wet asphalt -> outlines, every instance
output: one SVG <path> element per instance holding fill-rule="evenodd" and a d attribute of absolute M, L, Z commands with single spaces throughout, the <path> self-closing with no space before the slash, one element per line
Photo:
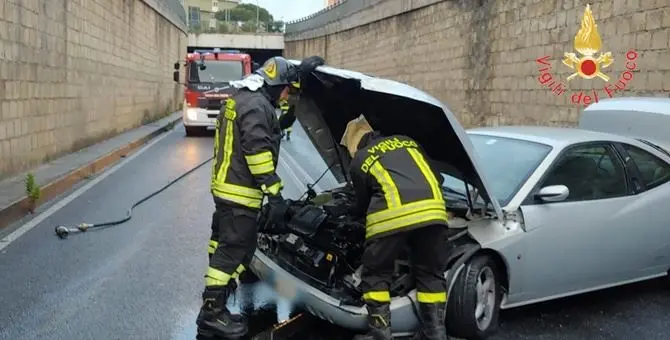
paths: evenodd
<path fill-rule="evenodd" d="M 131 204 L 212 155 L 212 137 L 186 138 L 181 125 L 163 139 L 39 224 L 0 252 L 0 339 L 14 340 L 33 339 L 195 339 L 195 324 L 207 261 L 206 250 L 213 204 L 208 189 L 210 165 L 203 167 L 135 210 L 132 220 L 120 226 L 71 236 L 68 240 L 60 240 L 53 235 L 53 225 L 85 222 L 93 223 L 122 217 Z M 500 333 L 491 339 L 670 339 L 670 284 L 661 280 L 648 282 L 503 312 Z M 288 301 L 280 299 L 272 289 L 260 282 L 243 286 L 230 308 L 249 313 L 254 334 L 297 313 Z M 282 143 L 282 153 L 289 153 L 294 161 L 285 161 L 279 175 L 303 179 L 318 177 L 325 167 L 296 123 L 291 141 Z M 350 334 L 321 322 L 294 339 L 348 339 Z M 305 190 L 294 183 L 286 188 L 286 196 L 295 197 Z M 295 167 L 295 163 L 302 165 L 302 172 L 287 174 L 287 167 Z M 326 175 L 324 186 L 332 184 L 333 178 Z"/>

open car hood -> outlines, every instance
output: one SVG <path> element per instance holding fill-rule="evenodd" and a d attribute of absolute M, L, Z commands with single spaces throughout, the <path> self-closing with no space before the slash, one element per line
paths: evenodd
<path fill-rule="evenodd" d="M 340 183 L 348 181 L 347 171 L 350 160 L 348 152 L 340 143 L 347 124 L 351 120 L 363 114 L 374 129 L 385 135 L 400 134 L 413 138 L 420 144 L 441 172 L 466 181 L 477 189 L 481 197 L 492 205 L 498 218 L 502 220 L 503 216 L 499 203 L 491 194 L 476 159 L 474 149 L 466 133 L 453 114 L 443 103 L 422 91 L 405 84 L 390 80 L 373 77 L 357 72 L 325 66 L 320 66 L 306 79 L 301 80 L 303 90 L 296 105 L 295 114 L 315 147 Z M 298 66 L 300 61 L 290 60 Z"/>

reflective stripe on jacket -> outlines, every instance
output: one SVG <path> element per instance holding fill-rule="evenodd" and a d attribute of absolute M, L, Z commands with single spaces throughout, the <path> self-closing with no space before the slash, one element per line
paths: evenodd
<path fill-rule="evenodd" d="M 351 163 L 350 173 L 357 200 L 355 213 L 366 214 L 366 239 L 395 232 L 436 224 L 447 225 L 447 213 L 441 187 L 442 177 L 433 170 L 417 142 L 405 136 L 395 135 L 388 137 L 379 137 L 374 139 L 366 146 L 357 151 Z"/>
<path fill-rule="evenodd" d="M 290 107 L 288 99 L 281 99 L 279 102 L 279 107 L 281 111 L 281 116 L 285 116 L 285 115 L 289 114 Z M 287 127 L 284 130 L 289 132 L 292 131 L 292 124 Z"/>
<path fill-rule="evenodd" d="M 260 209 L 263 194 L 276 194 L 282 189 L 282 183 L 275 169 L 278 159 L 281 133 L 275 113 L 275 109 L 265 95 L 259 91 L 253 91 L 241 89 L 225 102 L 217 119 L 214 143 L 214 154 L 215 160 L 212 171 L 211 190 L 214 196 L 229 203 L 255 209 Z"/>

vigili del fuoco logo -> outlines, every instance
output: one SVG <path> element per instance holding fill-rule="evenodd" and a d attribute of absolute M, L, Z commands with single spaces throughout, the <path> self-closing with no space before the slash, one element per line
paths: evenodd
<path fill-rule="evenodd" d="M 550 62 L 551 56 L 546 56 L 536 59 L 540 74 L 537 79 L 540 85 L 550 90 L 553 95 L 560 96 L 564 95 L 568 89 L 567 83 L 577 77 L 597 81 L 596 77 L 605 83 L 600 92 L 595 85 L 592 90 L 572 92 L 570 98 L 572 103 L 586 106 L 594 102 L 598 102 L 601 96 L 612 98 L 617 93 L 625 90 L 633 78 L 633 71 L 637 70 L 637 62 L 638 54 L 633 48 L 625 54 L 625 70 L 617 79 L 610 82 L 610 76 L 604 73 L 616 61 L 610 52 L 601 52 L 602 42 L 590 6 L 587 5 L 578 31 L 574 39 L 574 50 L 578 53 L 570 52 L 565 52 L 562 62 L 562 67 L 568 67 L 574 72 L 567 77 L 565 82 L 553 76 Z"/>

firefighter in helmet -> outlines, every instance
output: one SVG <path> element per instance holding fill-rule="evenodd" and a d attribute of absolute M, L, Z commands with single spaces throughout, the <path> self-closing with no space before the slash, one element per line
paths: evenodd
<path fill-rule="evenodd" d="M 293 102 L 297 93 L 299 89 L 299 83 L 297 86 L 293 86 L 286 89 L 281 98 L 279 102 L 281 113 L 280 120 L 280 125 L 282 129 L 282 135 L 285 136 L 287 141 L 290 141 L 290 137 L 292 130 L 292 126 L 295 121 L 295 116 L 294 114 L 295 106 Z"/>
<path fill-rule="evenodd" d="M 414 339 L 447 340 L 444 321 L 446 302 L 446 281 L 443 275 L 447 262 L 446 246 L 447 214 L 441 188 L 442 176 L 431 167 L 421 147 L 411 138 L 401 135 L 384 136 L 371 128 L 365 117 L 361 116 L 348 124 L 341 142 L 348 150 L 352 158 L 350 169 L 352 184 L 356 194 L 356 201 L 352 213 L 366 219 L 366 240 L 362 263 L 361 287 L 368 314 L 369 333 L 358 335 L 353 339 L 361 340 L 391 339 L 390 287 L 395 261 L 401 250 L 408 246 L 413 260 L 413 273 L 416 284 L 420 319 L 422 326 Z"/>
<path fill-rule="evenodd" d="M 288 87 L 297 85 L 301 77 L 308 75 L 318 66 L 324 64 L 324 60 L 317 56 L 306 58 L 298 68 L 282 57 L 271 58 L 252 74 L 239 81 L 230 82 L 238 90 L 226 100 L 217 119 L 214 146 L 214 161 L 211 179 L 211 191 L 215 205 L 212 223 L 212 235 L 209 242 L 210 261 L 205 278 L 205 289 L 203 293 L 203 305 L 197 318 L 198 334 L 207 337 L 237 338 L 245 335 L 248 331 L 246 320 L 240 315 L 234 315 L 226 308 L 226 303 L 237 287 L 236 280 L 249 264 L 256 247 L 257 230 L 256 219 L 264 197 L 268 197 L 269 218 L 274 221 L 284 220 L 288 206 L 281 193 L 282 181 L 276 172 L 281 136 L 281 131 L 275 111 L 281 94 Z"/>

